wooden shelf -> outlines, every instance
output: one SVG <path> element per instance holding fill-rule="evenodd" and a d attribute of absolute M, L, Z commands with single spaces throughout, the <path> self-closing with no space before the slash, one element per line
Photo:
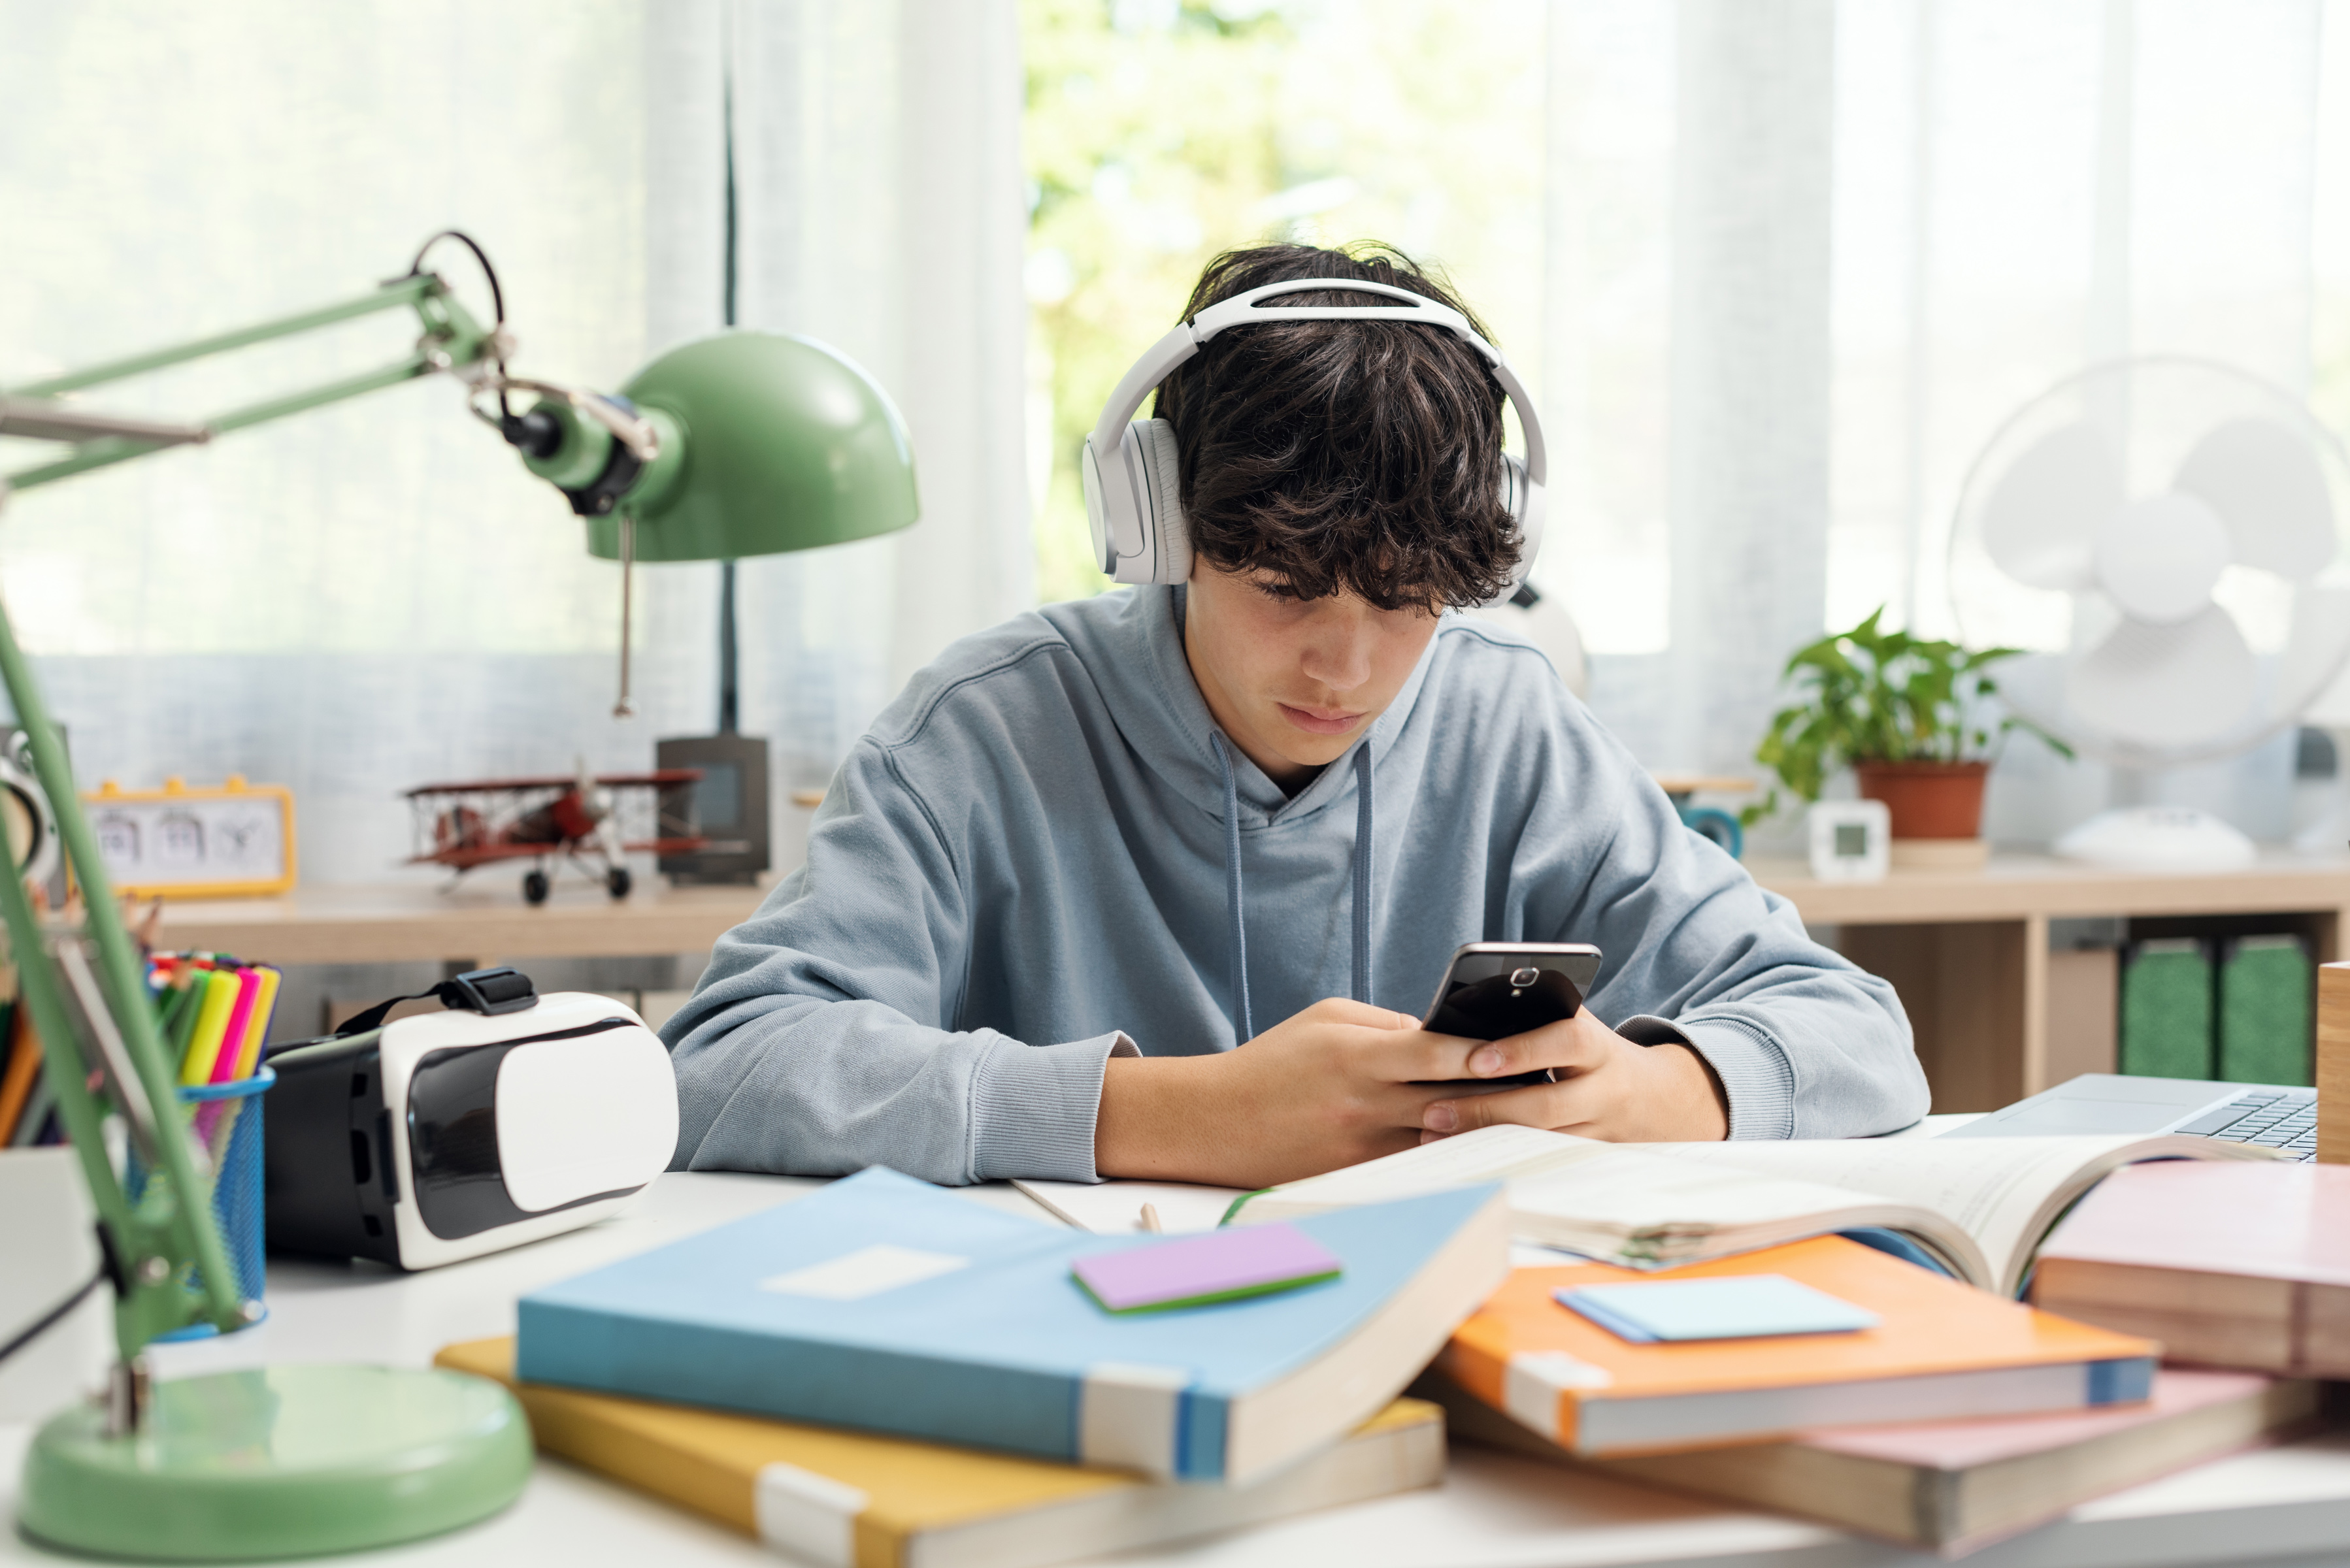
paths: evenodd
<path fill-rule="evenodd" d="M 1833 925 L 2123 916 L 2197 915 L 2216 912 L 2258 913 L 2350 909 L 2350 856 L 2317 858 L 2275 855 L 2242 870 L 2205 873 L 2145 873 L 2115 871 L 2040 856 L 2000 856 L 1977 871 L 1897 869 L 1880 882 L 1822 882 L 1800 861 L 1756 858 L 1748 865 L 1757 882 L 1794 901 L 1808 925 Z"/>
<path fill-rule="evenodd" d="M 433 961 L 465 964 L 546 957 L 614 957 L 702 951 L 753 911 L 765 894 L 759 887 L 642 888 L 626 899 L 611 900 L 598 886 L 558 883 L 548 902 L 534 909 L 523 902 L 506 878 L 496 884 L 462 885 L 448 890 L 424 883 L 305 888 L 270 898 L 167 901 L 155 938 L 161 947 L 230 952 L 251 962 L 305 964 Z"/>
<path fill-rule="evenodd" d="M 1820 882 L 1801 862 L 1759 858 L 1749 865 L 1759 884 L 1790 899 L 1808 926 L 1833 928 L 1838 949 L 1862 967 L 1892 981 L 1910 1019 L 1939 1112 L 1991 1110 L 2088 1071 L 2112 1071 L 2112 956 L 2050 952 L 2050 920 L 2064 919 L 2282 916 L 2308 934 L 2319 963 L 2339 959 L 2350 913 L 2350 857 L 2304 857 L 2278 854 L 2244 869 L 2212 873 L 2123 873 L 2038 856 L 1998 856 L 1975 871 L 1896 869 L 1882 882 Z"/>

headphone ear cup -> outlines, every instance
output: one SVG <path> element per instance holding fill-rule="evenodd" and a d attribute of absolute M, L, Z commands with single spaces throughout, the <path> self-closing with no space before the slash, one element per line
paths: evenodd
<path fill-rule="evenodd" d="M 1079 459 L 1080 479 L 1097 569 L 1107 575 L 1114 571 L 1116 561 L 1107 511 L 1109 504 L 1105 480 L 1090 434 L 1082 445 Z"/>
<path fill-rule="evenodd" d="M 1136 424 L 1144 471 L 1144 491 L 1152 512 L 1146 530 L 1146 550 L 1136 566 L 1149 573 L 1124 579 L 1166 585 L 1184 583 L 1190 576 L 1193 559 L 1187 520 L 1181 508 L 1178 442 L 1170 422 L 1154 418 Z"/>
<path fill-rule="evenodd" d="M 1523 584 L 1530 573 L 1541 548 L 1544 521 L 1543 489 L 1531 481 L 1521 460 L 1506 452 L 1502 457 L 1501 500 L 1515 525 L 1519 539 L 1519 558 L 1511 576 L 1513 583 Z"/>

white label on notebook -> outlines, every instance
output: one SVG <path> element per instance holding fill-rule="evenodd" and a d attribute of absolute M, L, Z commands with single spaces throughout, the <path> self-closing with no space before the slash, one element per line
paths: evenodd
<path fill-rule="evenodd" d="M 1087 1367 L 1080 1396 L 1078 1458 L 1084 1463 L 1132 1468 L 1159 1478 L 1172 1479 L 1176 1473 L 1175 1444 L 1181 1393 L 1194 1380 L 1190 1369 L 1162 1365 L 1098 1363 Z"/>
<path fill-rule="evenodd" d="M 1611 1372 L 1562 1352 L 1523 1353 L 1511 1356 L 1505 1370 L 1503 1393 L 1506 1411 L 1513 1418 L 1544 1435 L 1555 1438 L 1561 1428 L 1559 1400 L 1563 1391 L 1605 1388 L 1612 1384 Z"/>
<path fill-rule="evenodd" d="M 778 1460 L 761 1467 L 754 1489 L 754 1512 L 759 1538 L 781 1552 L 828 1568 L 854 1568 L 854 1521 L 868 1505 L 868 1494 L 850 1485 Z"/>
<path fill-rule="evenodd" d="M 968 1266 L 969 1258 L 881 1243 L 872 1245 L 826 1262 L 760 1281 L 762 1290 L 782 1294 L 836 1301 L 855 1301 L 951 1272 Z"/>

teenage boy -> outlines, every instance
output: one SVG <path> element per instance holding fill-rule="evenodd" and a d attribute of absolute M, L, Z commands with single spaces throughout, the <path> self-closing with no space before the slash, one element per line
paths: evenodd
<path fill-rule="evenodd" d="M 1907 1126 L 1929 1098 L 1893 991 L 1809 940 L 1792 909 L 1679 821 L 1660 791 L 1522 640 L 1448 611 L 1506 590 L 1520 545 L 1501 494 L 1502 398 L 1482 358 L 1439 327 L 1315 319 L 1225 330 L 1160 384 L 1157 412 L 1172 425 L 1195 564 L 1188 582 L 1050 606 L 957 643 L 911 682 L 843 763 L 811 827 L 806 863 L 719 945 L 693 998 L 668 1024 L 681 1103 L 678 1167 L 831 1174 L 879 1163 L 935 1181 L 1140 1176 L 1253 1188 L 1346 1165 L 1459 1131 L 1506 1121 L 1620 1140 L 1861 1136 Z M 1591 941 L 1605 956 L 1586 1007 L 1572 1020 L 1492 1044 L 1422 1033 L 1415 1020 L 1458 944 L 1474 940 Z M 1397 254 L 1268 245 L 1211 262 L 1185 314 L 1273 281 L 1326 276 L 1340 286 L 1268 298 L 1264 307 L 1381 304 L 1345 280 L 1397 285 L 1459 309 L 1447 292 Z M 1545 1067 L 1557 1082 L 1480 1095 L 1458 1084 Z"/>

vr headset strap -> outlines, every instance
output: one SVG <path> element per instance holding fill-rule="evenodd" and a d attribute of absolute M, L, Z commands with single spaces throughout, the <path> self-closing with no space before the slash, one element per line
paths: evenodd
<path fill-rule="evenodd" d="M 402 1002 L 437 998 L 448 1008 L 466 1010 L 491 1016 L 534 1008 L 538 999 L 531 979 L 510 966 L 463 972 L 423 992 L 391 997 L 360 1012 L 343 1023 L 330 1038 L 346 1038 L 380 1028 L 393 1007 Z"/>

